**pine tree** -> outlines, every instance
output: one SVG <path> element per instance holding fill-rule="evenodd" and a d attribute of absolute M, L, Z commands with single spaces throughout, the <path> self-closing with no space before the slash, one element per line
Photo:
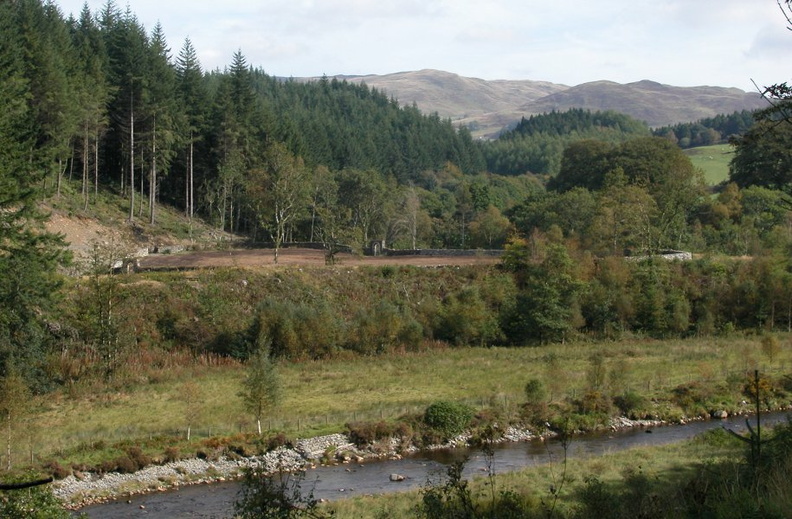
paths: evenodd
<path fill-rule="evenodd" d="M 43 231 L 44 216 L 36 207 L 37 189 L 46 174 L 48 151 L 40 155 L 37 146 L 40 135 L 30 133 L 30 129 L 35 127 L 37 112 L 28 102 L 34 98 L 29 81 L 25 76 L 21 49 L 25 41 L 18 29 L 16 14 L 17 4 L 0 3 L 0 194 L 0 316 L 0 364 L 3 370 L 0 377 L 15 369 L 35 388 L 40 388 L 43 380 L 43 365 L 48 336 L 44 320 L 56 297 L 61 281 L 55 270 L 67 260 L 62 248 L 64 242 L 58 237 Z"/>
<path fill-rule="evenodd" d="M 149 91 L 149 116 L 151 120 L 149 136 L 151 155 L 151 165 L 149 171 L 149 223 L 154 225 L 159 177 L 167 174 L 176 151 L 177 125 L 176 116 L 176 76 L 175 71 L 170 62 L 170 57 L 162 26 L 158 23 L 155 27 L 150 38 L 149 55 L 149 62 L 147 67 Z"/>
<path fill-rule="evenodd" d="M 80 14 L 79 21 L 74 24 L 72 39 L 80 68 L 77 79 L 76 98 L 80 113 L 80 119 L 77 136 L 79 140 L 80 156 L 82 167 L 82 192 L 84 209 L 87 210 L 90 199 L 90 187 L 92 183 L 94 197 L 98 196 L 99 178 L 99 150 L 101 138 L 108 124 L 107 105 L 111 95 L 111 88 L 107 81 L 108 57 L 100 31 L 86 4 Z"/>
<path fill-rule="evenodd" d="M 205 108 L 208 102 L 208 98 L 203 80 L 203 75 L 197 55 L 191 41 L 187 37 L 176 61 L 177 90 L 180 102 L 182 129 L 182 142 L 186 142 L 186 150 L 184 164 L 184 200 L 185 214 L 191 219 L 195 212 L 195 164 L 196 160 L 195 147 L 201 136 L 206 119 Z"/>

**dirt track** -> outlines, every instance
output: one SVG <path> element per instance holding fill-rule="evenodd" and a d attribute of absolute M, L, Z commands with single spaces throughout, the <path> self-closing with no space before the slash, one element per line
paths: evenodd
<path fill-rule="evenodd" d="M 280 249 L 278 264 L 273 261 L 273 249 L 237 250 L 194 252 L 148 256 L 140 259 L 140 267 L 144 269 L 167 269 L 213 267 L 267 267 L 290 266 L 325 266 L 324 251 L 307 249 Z M 342 266 L 381 265 L 445 266 L 452 265 L 477 265 L 498 263 L 499 258 L 487 256 L 406 256 L 395 257 L 383 256 L 378 257 L 358 256 L 343 253 L 336 256 L 337 264 Z"/>

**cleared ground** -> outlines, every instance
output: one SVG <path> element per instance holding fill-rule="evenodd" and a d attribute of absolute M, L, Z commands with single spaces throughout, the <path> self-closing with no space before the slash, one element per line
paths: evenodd
<path fill-rule="evenodd" d="M 324 266 L 325 262 L 324 252 L 319 250 L 296 248 L 286 248 L 279 251 L 278 263 L 274 263 L 274 251 L 270 249 L 243 249 L 216 251 L 189 252 L 174 254 L 151 255 L 140 260 L 140 267 L 146 269 L 165 269 L 222 267 Z M 343 266 L 368 266 L 405 265 L 431 267 L 442 266 L 494 264 L 498 262 L 499 258 L 485 255 L 463 256 L 386 256 L 372 257 L 341 253 L 336 256 L 336 264 Z"/>

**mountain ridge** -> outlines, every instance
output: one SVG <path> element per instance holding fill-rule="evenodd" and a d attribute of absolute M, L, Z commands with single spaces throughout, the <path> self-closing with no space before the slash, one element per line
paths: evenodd
<path fill-rule="evenodd" d="M 758 92 L 752 93 L 732 87 L 709 86 L 679 87 L 647 79 L 625 84 L 607 80 L 592 81 L 573 86 L 534 80 L 486 80 L 433 69 L 423 69 L 380 75 L 338 75 L 333 78 L 354 83 L 364 83 L 395 98 L 403 105 L 415 105 L 425 113 L 435 113 L 454 122 L 469 127 L 475 136 L 481 138 L 494 138 L 504 129 L 512 127 L 523 117 L 549 112 L 580 108 L 592 110 L 612 110 L 624 113 L 655 127 L 690 122 L 736 111 L 762 108 L 765 103 Z"/>

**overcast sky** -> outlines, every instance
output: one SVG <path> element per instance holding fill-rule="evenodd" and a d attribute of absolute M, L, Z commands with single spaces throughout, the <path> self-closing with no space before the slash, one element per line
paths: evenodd
<path fill-rule="evenodd" d="M 380 74 L 431 68 L 483 79 L 531 79 L 573 85 L 604 79 L 625 83 L 646 79 L 677 86 L 717 85 L 753 90 L 752 79 L 761 86 L 791 80 L 792 35 L 775 0 L 291 0 L 128 0 L 130 9 L 148 30 L 161 21 L 174 57 L 189 36 L 205 69 L 226 68 L 234 52 L 240 49 L 250 63 L 271 75 L 291 77 Z M 85 0 L 57 0 L 65 15 L 79 14 Z M 100 11 L 106 0 L 87 0 L 93 13 Z M 122 11 L 128 5 L 126 0 L 115 0 Z"/>

